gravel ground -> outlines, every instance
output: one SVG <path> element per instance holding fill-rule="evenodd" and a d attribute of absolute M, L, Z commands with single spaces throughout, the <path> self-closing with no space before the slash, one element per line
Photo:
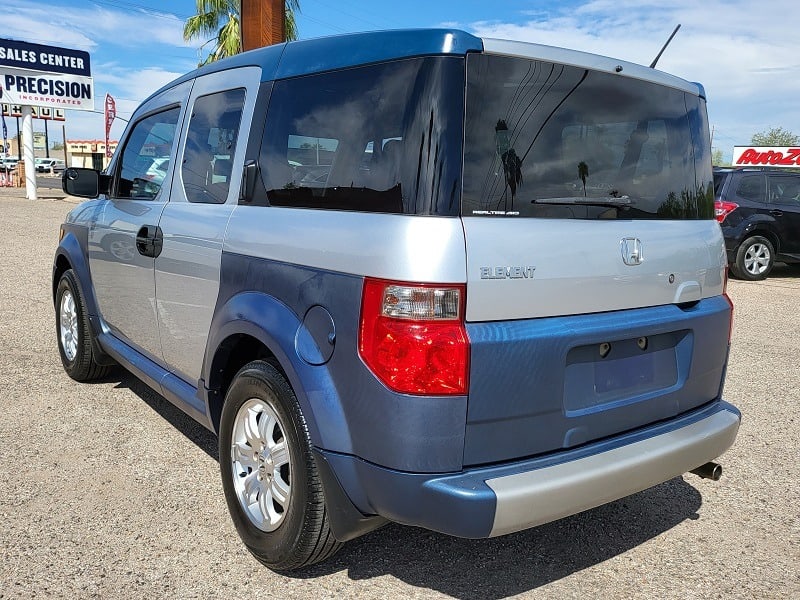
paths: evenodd
<path fill-rule="evenodd" d="M 64 375 L 55 345 L 50 279 L 59 223 L 74 204 L 53 198 L 30 202 L 4 189 L 0 196 L 5 245 L 0 272 L 0 404 L 3 416 L 0 427 L 0 598 L 235 598 L 269 596 L 285 598 L 499 598 L 503 597 L 746 598 L 800 598 L 800 447 L 800 361 L 799 272 L 780 266 L 770 280 L 758 283 L 731 282 L 730 291 L 736 305 L 734 341 L 725 396 L 742 410 L 744 417 L 737 444 L 722 459 L 724 478 L 716 483 L 686 475 L 620 501 L 528 531 L 492 540 L 461 540 L 414 528 L 391 525 L 347 544 L 333 559 L 291 577 L 276 575 L 252 559 L 241 544 L 228 517 L 219 479 L 215 438 L 122 369 L 101 383 L 79 385 Z"/>

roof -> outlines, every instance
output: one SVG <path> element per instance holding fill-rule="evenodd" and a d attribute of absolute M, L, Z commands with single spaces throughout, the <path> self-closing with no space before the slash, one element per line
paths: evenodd
<path fill-rule="evenodd" d="M 194 77 L 238 67 L 255 66 L 262 68 L 262 81 L 267 81 L 396 59 L 424 56 L 443 55 L 464 56 L 467 52 L 484 50 L 482 40 L 466 32 L 454 29 L 407 29 L 348 34 L 282 43 L 241 53 L 199 68 L 171 82 L 152 95 Z"/>
<path fill-rule="evenodd" d="M 483 39 L 458 29 L 407 29 L 348 34 L 282 43 L 238 54 L 202 67 L 175 80 L 154 93 L 151 97 L 170 87 L 199 76 L 238 67 L 253 66 L 262 68 L 262 82 L 403 58 L 440 55 L 463 56 L 470 52 L 491 52 L 551 61 L 605 71 L 655 82 L 705 96 L 702 86 L 644 66 L 587 53 L 525 42 Z"/>

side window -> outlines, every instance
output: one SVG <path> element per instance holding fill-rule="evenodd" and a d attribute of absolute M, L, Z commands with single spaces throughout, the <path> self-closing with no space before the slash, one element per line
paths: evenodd
<path fill-rule="evenodd" d="M 785 176 L 773 176 L 769 177 L 770 200 L 775 204 L 779 204 L 800 207 L 800 176 L 793 176 L 787 175 Z"/>
<path fill-rule="evenodd" d="M 260 169 L 268 203 L 277 206 L 389 213 L 431 214 L 458 214 L 460 201 L 461 137 L 463 122 L 463 59 L 440 57 L 403 60 L 277 81 L 272 91 L 260 156 Z"/>
<path fill-rule="evenodd" d="M 736 195 L 741 198 L 759 202 L 763 202 L 764 200 L 765 185 L 763 176 L 759 175 L 752 175 L 748 176 L 743 176 L 740 180 L 736 189 Z"/>
<path fill-rule="evenodd" d="M 115 196 L 119 198 L 127 198 L 143 200 L 151 200 L 158 194 L 165 178 L 175 135 L 177 122 L 180 112 L 179 106 L 148 116 L 136 123 L 126 141 L 121 158 Z"/>
<path fill-rule="evenodd" d="M 237 139 L 245 96 L 245 89 L 235 89 L 199 97 L 195 102 L 189 124 L 183 162 L 181 169 L 184 191 L 189 202 L 200 203 L 223 203 L 227 200 Z"/>

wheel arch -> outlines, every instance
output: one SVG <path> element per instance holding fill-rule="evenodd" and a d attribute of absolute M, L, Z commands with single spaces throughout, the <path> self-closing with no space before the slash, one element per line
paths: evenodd
<path fill-rule="evenodd" d="M 205 384 L 208 390 L 208 413 L 215 431 L 219 432 L 220 417 L 226 394 L 237 372 L 248 362 L 261 359 L 270 362 L 283 373 L 297 397 L 314 446 L 331 451 L 350 453 L 352 449 L 348 425 L 334 383 L 326 366 L 312 366 L 303 361 L 295 351 L 295 336 L 302 323 L 295 313 L 276 298 L 260 292 L 243 292 L 231 298 L 215 311 L 210 330 L 203 370 Z"/>
<path fill-rule="evenodd" d="M 750 225 L 738 246 L 736 250 L 750 238 L 756 236 L 760 236 L 766 238 L 770 243 L 776 253 L 780 252 L 779 236 L 775 232 L 771 226 L 769 221 L 756 221 Z"/>

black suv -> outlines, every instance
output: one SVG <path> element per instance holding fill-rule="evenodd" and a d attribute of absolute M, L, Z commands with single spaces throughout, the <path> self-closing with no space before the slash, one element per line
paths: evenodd
<path fill-rule="evenodd" d="M 740 279 L 759 280 L 767 278 L 776 260 L 800 267 L 800 173 L 774 169 L 748 169 L 714 168 L 715 214 L 724 234 L 729 265 L 733 275 Z"/>

